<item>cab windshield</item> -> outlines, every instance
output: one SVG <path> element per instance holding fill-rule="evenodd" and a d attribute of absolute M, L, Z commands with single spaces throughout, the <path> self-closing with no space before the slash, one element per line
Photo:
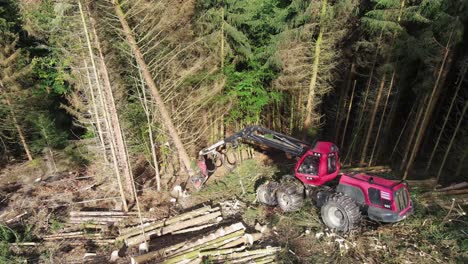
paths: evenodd
<path fill-rule="evenodd" d="M 306 157 L 303 162 L 300 166 L 298 170 L 299 173 L 309 174 L 313 175 L 317 175 L 319 170 L 320 158 L 319 156 L 312 156 L 312 155 Z"/>

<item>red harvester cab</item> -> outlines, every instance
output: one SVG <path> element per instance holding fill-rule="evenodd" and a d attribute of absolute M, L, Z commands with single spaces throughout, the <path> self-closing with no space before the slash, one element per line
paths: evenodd
<path fill-rule="evenodd" d="M 340 165 L 338 152 L 338 148 L 335 144 L 328 142 L 318 141 L 312 149 L 310 149 L 300 158 L 295 167 L 295 176 L 306 185 L 319 186 L 331 181 L 337 177 L 340 170 Z"/>

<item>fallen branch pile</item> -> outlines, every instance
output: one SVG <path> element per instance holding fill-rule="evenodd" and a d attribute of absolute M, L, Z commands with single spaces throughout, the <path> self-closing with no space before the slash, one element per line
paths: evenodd
<path fill-rule="evenodd" d="M 260 249 L 248 250 L 252 245 L 262 237 L 261 233 L 245 234 L 245 226 L 240 222 L 235 224 L 221 228 L 207 235 L 155 251 L 131 258 L 132 264 L 137 264 L 146 263 L 150 261 L 156 261 L 156 263 L 174 264 L 191 263 L 201 263 L 208 260 L 208 263 L 251 263 L 252 260 L 256 263 L 272 263 L 276 262 L 276 255 L 280 248 L 278 247 L 268 247 Z"/>

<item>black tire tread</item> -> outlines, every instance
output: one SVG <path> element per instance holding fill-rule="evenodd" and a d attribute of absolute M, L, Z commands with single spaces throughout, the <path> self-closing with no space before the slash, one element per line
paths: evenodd
<path fill-rule="evenodd" d="M 328 196 L 326 201 L 322 208 L 325 208 L 327 204 L 331 204 L 342 207 L 346 213 L 348 221 L 343 230 L 337 230 L 340 231 L 347 232 L 357 227 L 361 219 L 361 215 L 359 207 L 351 197 L 344 195 L 340 193 L 335 193 Z M 321 213 L 322 215 L 322 219 L 326 225 L 326 222 L 324 219 L 324 213 L 322 209 Z"/>
<path fill-rule="evenodd" d="M 256 191 L 257 199 L 259 202 L 270 206 L 275 206 L 278 204 L 276 196 L 276 191 L 278 188 L 279 184 L 276 182 L 268 182 L 259 186 Z"/>
<path fill-rule="evenodd" d="M 299 190 L 297 185 L 295 184 L 281 184 L 283 185 L 277 189 L 276 195 L 279 207 L 285 212 L 292 212 L 300 210 L 302 207 L 304 202 L 303 193 Z"/>

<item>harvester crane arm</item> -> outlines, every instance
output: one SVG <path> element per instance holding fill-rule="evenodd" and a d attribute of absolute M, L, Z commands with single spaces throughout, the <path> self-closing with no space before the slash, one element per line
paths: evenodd
<path fill-rule="evenodd" d="M 194 184 L 198 189 L 207 179 L 210 172 L 207 168 L 206 160 L 212 160 L 214 164 L 219 159 L 223 163 L 228 161 L 224 161 L 223 156 L 227 153 L 223 153 L 229 144 L 235 149 L 239 143 L 245 143 L 265 146 L 283 151 L 291 156 L 298 157 L 302 156 L 310 147 L 308 144 L 300 140 L 284 134 L 260 126 L 252 125 L 254 126 L 249 126 L 217 142 L 210 146 L 203 149 L 199 152 L 198 164 L 203 174 L 191 179 Z"/>

